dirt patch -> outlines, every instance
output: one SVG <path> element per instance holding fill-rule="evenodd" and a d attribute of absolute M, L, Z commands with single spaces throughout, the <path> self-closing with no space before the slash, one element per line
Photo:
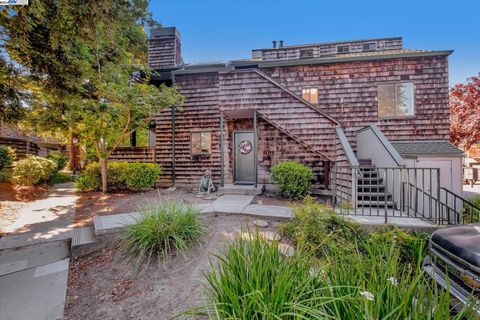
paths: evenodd
<path fill-rule="evenodd" d="M 196 198 L 196 193 L 183 189 L 178 189 L 174 191 L 169 191 L 166 189 L 156 189 L 148 192 L 138 193 L 112 193 L 104 194 L 100 192 L 91 192 L 79 194 L 76 204 L 76 211 L 75 222 L 77 226 L 87 226 L 92 225 L 94 216 L 134 212 L 139 210 L 141 206 L 162 198 L 170 198 L 181 199 L 193 203 L 203 203 L 210 202 L 201 198 Z"/>
<path fill-rule="evenodd" d="M 107 319 L 168 319 L 196 306 L 203 305 L 206 295 L 206 285 L 202 272 L 208 270 L 210 253 L 218 253 L 223 247 L 228 239 L 237 235 L 239 231 L 251 222 L 255 218 L 236 215 L 226 215 L 206 214 L 201 216 L 209 227 L 209 233 L 203 246 L 189 253 L 184 257 L 177 257 L 167 263 L 151 264 L 147 270 L 142 270 L 137 276 L 135 266 L 131 264 L 125 264 L 118 245 L 113 244 L 105 249 L 86 256 L 71 260 L 65 314 L 65 319 L 72 320 Z M 275 220 L 268 220 L 271 222 L 267 230 L 277 230 L 279 223 Z"/>
<path fill-rule="evenodd" d="M 46 195 L 48 189 L 48 185 L 32 186 L 17 186 L 11 183 L 0 182 L 0 201 L 9 201 L 28 202 L 36 200 L 41 198 Z"/>

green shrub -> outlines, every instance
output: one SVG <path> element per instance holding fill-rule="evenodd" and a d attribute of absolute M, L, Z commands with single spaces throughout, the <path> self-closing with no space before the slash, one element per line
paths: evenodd
<path fill-rule="evenodd" d="M 147 189 L 153 188 L 161 173 L 161 170 L 159 166 L 155 164 L 151 163 L 130 163 L 126 168 L 125 174 L 126 186 L 129 190 L 135 191 L 139 191 Z"/>
<path fill-rule="evenodd" d="M 283 233 L 291 238 L 294 243 L 299 247 L 320 256 L 331 250 L 342 250 L 345 254 L 349 254 L 357 249 L 357 243 L 367 238 L 367 232 L 356 223 L 352 221 L 336 216 L 334 211 L 330 207 L 317 203 L 311 196 L 306 196 L 301 205 L 295 207 L 293 212 L 294 216 L 292 220 L 281 227 Z"/>
<path fill-rule="evenodd" d="M 11 180 L 12 174 L 12 166 L 15 159 L 15 151 L 11 147 L 5 146 L 0 145 L 0 182 L 7 181 Z"/>
<path fill-rule="evenodd" d="M 107 165 L 107 182 L 109 189 L 123 190 L 140 191 L 153 188 L 161 173 L 161 168 L 159 165 L 150 163 L 138 163 L 116 162 L 109 162 Z M 101 180 L 100 165 L 97 163 L 90 163 L 79 176 L 76 182 L 76 188 L 80 191 L 87 191 L 100 190 L 101 186 Z"/>
<path fill-rule="evenodd" d="M 464 204 L 464 208 L 463 206 L 462 211 L 463 218 L 465 223 L 473 223 L 480 222 L 480 210 L 476 208 L 476 207 L 480 208 L 480 196 L 473 196 L 467 199 L 469 202 L 473 204 L 473 206 L 469 204 Z"/>
<path fill-rule="evenodd" d="M 310 168 L 299 163 L 293 162 L 281 162 L 271 167 L 272 178 L 279 188 L 279 192 L 282 197 L 290 199 L 300 199 L 308 194 L 314 177 L 313 172 Z"/>
<path fill-rule="evenodd" d="M 68 182 L 71 180 L 71 176 L 69 173 L 63 172 L 55 172 L 48 180 L 48 184 L 52 185 L 54 184 L 58 184 Z"/>
<path fill-rule="evenodd" d="M 36 185 L 43 182 L 47 182 L 52 175 L 56 172 L 57 166 L 55 162 L 51 160 L 44 158 L 32 155 L 28 155 L 27 157 L 19 161 L 15 162 L 13 172 L 13 180 L 16 184 L 29 186 Z"/>
<path fill-rule="evenodd" d="M 206 232 L 206 227 L 202 221 L 198 218 L 199 210 L 192 205 L 180 201 L 168 200 L 170 201 L 160 200 L 158 202 L 139 209 L 141 214 L 136 223 L 125 227 L 121 236 L 121 243 L 125 257 L 128 261 L 135 260 L 138 268 L 144 261 L 148 265 L 154 256 L 165 261 L 174 253 L 178 255 L 183 254 L 189 249 L 201 243 L 202 238 Z"/>
<path fill-rule="evenodd" d="M 387 227 L 381 227 L 374 230 L 370 233 L 368 241 L 370 242 L 387 245 L 393 245 L 399 249 L 403 263 L 404 262 L 415 264 L 421 262 L 427 253 L 429 235 L 424 233 L 418 233 L 405 231 L 395 226 L 389 226 Z"/>
<path fill-rule="evenodd" d="M 57 171 L 60 171 L 64 169 L 66 165 L 68 160 L 67 157 L 62 154 L 58 152 L 51 152 L 47 155 L 47 159 L 49 159 L 53 161 L 57 164 Z"/>

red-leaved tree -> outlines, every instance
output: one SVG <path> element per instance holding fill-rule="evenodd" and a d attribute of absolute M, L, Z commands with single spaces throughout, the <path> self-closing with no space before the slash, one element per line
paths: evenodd
<path fill-rule="evenodd" d="M 474 143 L 480 143 L 480 77 L 471 77 L 466 84 L 460 83 L 455 85 L 450 91 L 450 100 L 451 128 L 450 139 L 452 143 L 466 150 L 468 150 Z"/>

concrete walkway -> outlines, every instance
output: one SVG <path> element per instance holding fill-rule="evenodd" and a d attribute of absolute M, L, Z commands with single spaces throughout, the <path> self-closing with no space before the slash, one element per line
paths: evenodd
<path fill-rule="evenodd" d="M 250 204 L 255 196 L 239 195 L 223 195 L 211 203 L 197 204 L 195 205 L 201 213 L 215 213 L 242 214 L 263 217 L 286 219 L 291 219 L 293 216 L 293 209 L 285 206 Z M 140 212 L 129 213 L 99 216 L 94 218 L 94 233 L 96 236 L 117 232 L 126 225 L 134 223 L 139 218 Z M 396 225 L 402 228 L 423 231 L 431 231 L 440 227 L 419 219 L 406 217 L 398 217 L 388 216 L 388 225 Z M 350 219 L 366 227 L 371 227 L 384 225 L 384 216 L 378 216 L 342 215 L 346 218 Z M 92 233 L 88 229 L 83 231 Z M 342 213 L 338 212 L 339 216 Z"/>
<path fill-rule="evenodd" d="M 7 234 L 0 239 L 0 319 L 5 320 L 43 320 L 62 319 L 63 315 L 67 285 L 69 258 L 69 239 L 72 237 L 76 198 L 72 183 L 58 184 L 51 188 L 45 198 L 33 202 L 21 210 L 17 221 L 6 228 Z"/>

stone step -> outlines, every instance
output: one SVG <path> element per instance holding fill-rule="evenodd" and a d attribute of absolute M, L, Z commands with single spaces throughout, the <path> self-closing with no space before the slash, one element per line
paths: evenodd
<path fill-rule="evenodd" d="M 222 187 L 218 187 L 218 193 L 226 195 L 261 195 L 266 187 L 263 185 L 259 185 L 256 187 L 253 185 L 242 185 L 230 184 L 226 184 Z"/>

